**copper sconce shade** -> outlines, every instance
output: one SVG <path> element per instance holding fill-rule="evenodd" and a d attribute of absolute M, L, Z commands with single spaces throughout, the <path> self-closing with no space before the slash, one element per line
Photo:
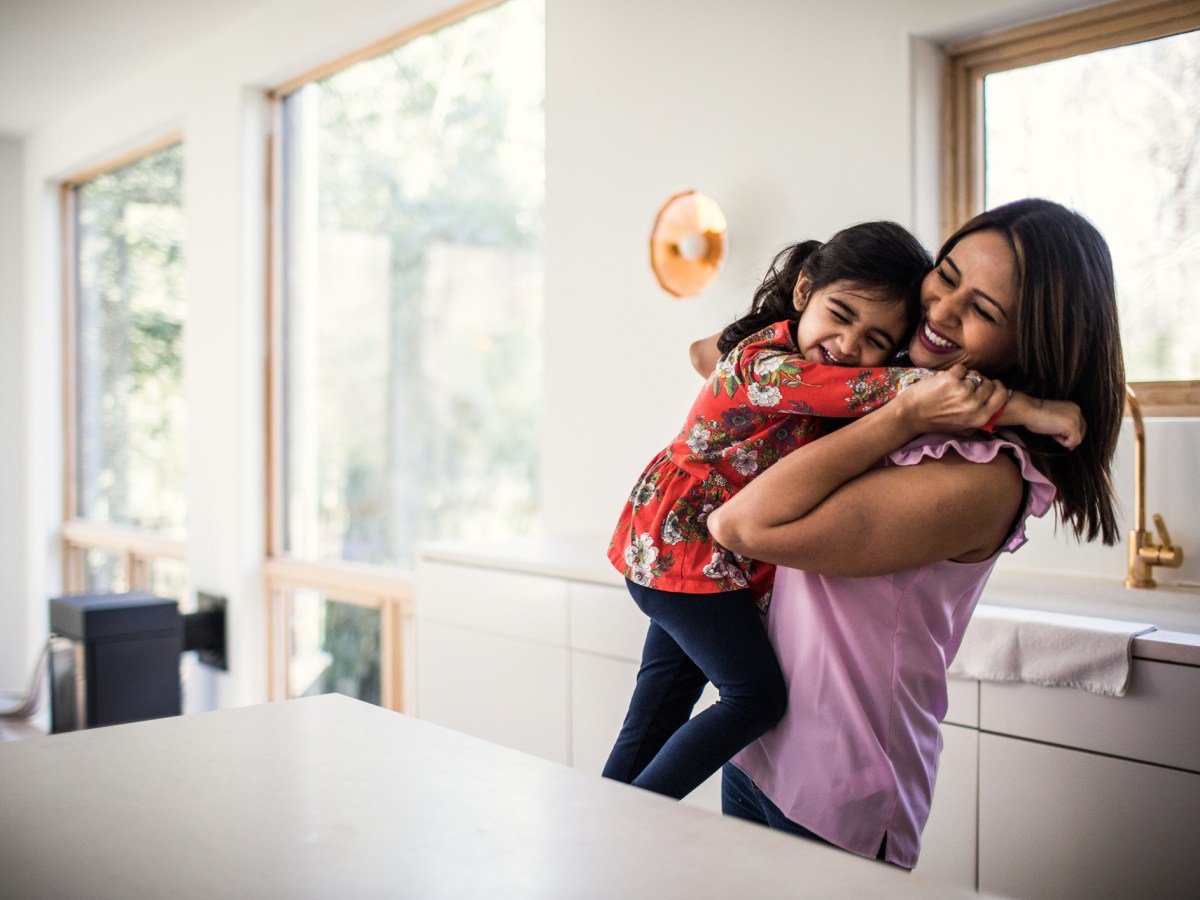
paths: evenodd
<path fill-rule="evenodd" d="M 715 279 L 725 255 L 727 222 L 718 204 L 710 197 L 697 191 L 688 191 L 672 196 L 659 212 L 650 239 L 651 266 L 661 287 L 675 297 L 687 297 L 699 294 Z"/>

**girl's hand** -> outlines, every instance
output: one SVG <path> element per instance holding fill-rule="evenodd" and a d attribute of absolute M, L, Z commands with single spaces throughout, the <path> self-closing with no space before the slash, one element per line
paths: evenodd
<path fill-rule="evenodd" d="M 916 433 L 925 433 L 935 431 L 952 432 L 982 428 L 1008 399 L 1008 392 L 1000 382 L 987 378 L 959 364 L 923 379 L 907 389 L 898 398 Z"/>
<path fill-rule="evenodd" d="M 1000 424 L 1020 425 L 1034 433 L 1050 436 L 1066 449 L 1073 450 L 1081 443 L 1086 432 L 1086 423 L 1078 405 L 1070 401 L 1038 400 L 1016 391 L 1012 397 L 1000 420 Z"/>

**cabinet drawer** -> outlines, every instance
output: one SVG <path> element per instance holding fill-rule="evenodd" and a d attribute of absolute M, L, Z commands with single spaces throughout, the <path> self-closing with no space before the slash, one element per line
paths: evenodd
<path fill-rule="evenodd" d="M 418 622 L 418 717 L 434 723 L 560 763 L 569 763 L 570 717 L 570 664 L 567 649 L 452 626 L 430 621 Z"/>
<path fill-rule="evenodd" d="M 568 625 L 567 581 L 561 579 L 431 561 L 418 563 L 416 612 L 419 619 L 469 627 L 507 636 L 566 646 Z"/>
<path fill-rule="evenodd" d="M 979 733 L 971 728 L 946 725 L 942 729 L 944 744 L 939 760 L 937 778 L 929 818 L 921 836 L 921 850 L 916 872 L 923 876 L 940 879 L 971 888 L 976 886 L 978 755 Z"/>
<path fill-rule="evenodd" d="M 622 726 L 636 680 L 638 665 L 632 662 L 582 653 L 573 653 L 571 679 L 572 701 L 572 764 L 575 768 L 597 775 L 601 773 Z"/>
<path fill-rule="evenodd" d="M 1200 668 L 1140 660 L 1135 662 L 1129 690 L 1124 697 L 1108 697 L 1070 688 L 1051 688 L 1022 684 L 980 683 L 980 729 L 1200 772 Z"/>
<path fill-rule="evenodd" d="M 948 724 L 954 724 L 971 727 L 979 727 L 979 681 L 968 679 L 949 678 L 947 682 L 948 688 L 948 707 L 944 722 Z"/>
<path fill-rule="evenodd" d="M 1135 898 L 1194 898 L 1200 879 L 1200 819 L 1200 775 L 984 733 L 980 735 L 979 832 L 979 891 L 989 895 L 1031 898 L 1097 900 Z"/>
<path fill-rule="evenodd" d="M 572 766 L 597 775 L 601 772 L 622 726 L 637 678 L 638 664 L 631 661 L 574 650 L 571 654 L 572 730 Z M 721 809 L 720 795 L 721 775 L 719 770 L 683 800 L 684 804 L 719 813 Z M 695 706 L 693 715 L 702 712 L 719 699 L 715 688 L 709 683 Z"/>
<path fill-rule="evenodd" d="M 570 609 L 570 644 L 572 648 L 632 661 L 640 661 L 644 641 L 649 620 L 635 604 L 627 589 L 574 582 L 569 585 Z"/>

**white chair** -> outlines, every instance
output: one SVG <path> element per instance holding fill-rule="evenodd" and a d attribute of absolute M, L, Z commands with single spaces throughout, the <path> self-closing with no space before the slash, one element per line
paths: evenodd
<path fill-rule="evenodd" d="M 41 706 L 44 687 L 46 680 L 47 665 L 53 638 L 51 635 L 46 641 L 41 650 L 27 689 L 23 695 L 9 691 L 0 691 L 0 719 L 11 720 L 27 720 L 33 718 L 38 712 Z"/>

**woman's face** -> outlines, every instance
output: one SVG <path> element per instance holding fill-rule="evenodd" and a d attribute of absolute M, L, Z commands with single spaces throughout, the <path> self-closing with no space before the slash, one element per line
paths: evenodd
<path fill-rule="evenodd" d="M 1006 238 L 997 230 L 983 230 L 964 236 L 923 281 L 921 295 L 924 317 L 910 344 L 909 353 L 913 366 L 940 369 L 959 363 L 993 377 L 1001 376 L 1016 363 L 1017 325 L 1016 257 Z"/>

